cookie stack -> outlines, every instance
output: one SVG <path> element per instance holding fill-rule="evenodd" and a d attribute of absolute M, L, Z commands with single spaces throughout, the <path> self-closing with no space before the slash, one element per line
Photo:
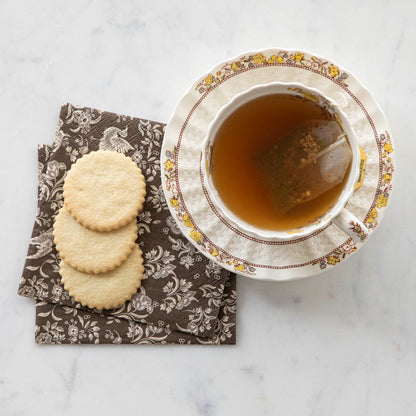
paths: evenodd
<path fill-rule="evenodd" d="M 54 224 L 54 242 L 62 260 L 60 264 L 60 274 L 64 287 L 75 300 L 83 305 L 91 308 L 104 309 L 118 307 L 130 299 L 140 286 L 144 270 L 142 252 L 135 242 L 137 237 L 137 226 L 136 217 L 144 202 L 145 196 L 145 181 L 140 169 L 129 157 L 116 152 L 100 150 L 88 154 L 79 159 L 69 170 L 64 183 L 64 205 L 56 216 Z"/>

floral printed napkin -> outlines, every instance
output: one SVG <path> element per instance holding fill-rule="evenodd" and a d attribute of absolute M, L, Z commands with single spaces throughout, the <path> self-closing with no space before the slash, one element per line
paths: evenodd
<path fill-rule="evenodd" d="M 183 237 L 170 214 L 161 186 L 159 161 L 164 124 L 66 104 L 62 107 L 55 140 L 52 146 L 39 146 L 39 168 L 38 209 L 18 294 L 36 299 L 36 343 L 172 343 L 235 344 L 236 290 L 235 276 L 204 257 Z M 59 273 L 59 256 L 53 244 L 52 228 L 54 217 L 63 203 L 62 194 L 63 182 L 67 171 L 74 162 L 85 154 L 96 149 L 116 150 L 130 156 L 140 167 L 146 179 L 147 188 L 146 202 L 138 217 L 139 236 L 137 242 L 143 251 L 145 263 L 145 278 L 140 289 L 129 302 L 117 309 L 100 311 L 83 308 L 70 297 L 61 284 Z"/>

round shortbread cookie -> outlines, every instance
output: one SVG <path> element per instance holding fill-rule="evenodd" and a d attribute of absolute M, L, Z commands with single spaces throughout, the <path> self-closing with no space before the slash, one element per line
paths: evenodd
<path fill-rule="evenodd" d="M 131 158 L 117 152 L 99 150 L 88 154 L 79 159 L 68 172 L 63 187 L 63 193 L 65 206 L 70 214 L 82 225 L 92 230 L 101 231 L 110 231 L 122 227 L 132 221 L 142 207 L 145 199 L 145 181 L 141 171 Z"/>
<path fill-rule="evenodd" d="M 137 235 L 137 224 L 136 219 L 123 227 L 116 230 L 105 232 L 94 231 L 82 226 L 69 214 L 67 210 L 63 206 L 60 210 L 55 218 L 53 235 L 56 248 L 65 263 L 81 272 L 88 273 L 101 273 L 112 270 L 121 265 L 128 257 L 134 248 Z"/>
<path fill-rule="evenodd" d="M 106 309 L 118 307 L 124 304 L 135 293 L 140 286 L 144 271 L 142 252 L 137 244 L 128 258 L 122 265 L 115 269 L 101 274 L 88 274 L 80 272 L 61 261 L 60 266 L 60 271 L 61 279 L 65 289 L 74 300 L 89 308 Z"/>

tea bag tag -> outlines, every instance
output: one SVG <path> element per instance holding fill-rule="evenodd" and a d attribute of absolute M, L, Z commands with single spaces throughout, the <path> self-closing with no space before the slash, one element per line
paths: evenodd
<path fill-rule="evenodd" d="M 343 133 L 342 129 L 337 122 L 333 120 L 329 121 L 323 120 L 310 120 L 306 122 L 305 121 L 304 126 L 305 130 L 309 132 L 313 136 L 317 139 L 322 148 L 324 148 L 335 142 Z"/>
<path fill-rule="evenodd" d="M 336 185 L 342 182 L 352 158 L 352 152 L 345 136 L 343 138 L 330 145 L 327 152 L 317 159 L 319 166 L 322 180 L 330 184 Z"/>

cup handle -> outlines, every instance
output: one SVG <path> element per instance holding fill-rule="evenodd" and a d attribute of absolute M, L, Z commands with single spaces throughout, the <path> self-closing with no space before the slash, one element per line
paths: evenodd
<path fill-rule="evenodd" d="M 344 208 L 338 216 L 333 219 L 333 223 L 351 237 L 355 242 L 361 242 L 365 240 L 368 236 L 368 230 L 366 226 L 354 216 L 351 212 Z"/>

